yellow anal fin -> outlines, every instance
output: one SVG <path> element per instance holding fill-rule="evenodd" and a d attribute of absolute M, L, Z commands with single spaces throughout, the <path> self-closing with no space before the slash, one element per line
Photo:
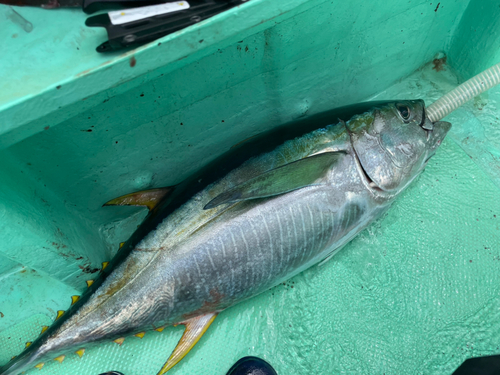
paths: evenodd
<path fill-rule="evenodd" d="M 122 196 L 109 201 L 103 205 L 105 206 L 118 205 L 144 206 L 148 207 L 150 211 L 155 208 L 163 199 L 171 193 L 175 189 L 172 187 L 165 187 L 167 188 L 162 188 L 146 190 L 133 193 Z"/>
<path fill-rule="evenodd" d="M 176 347 L 165 364 L 157 375 L 162 375 L 171 369 L 192 349 L 209 327 L 216 317 L 218 313 L 211 313 L 190 319 L 183 323 L 185 325 L 186 329 Z"/>

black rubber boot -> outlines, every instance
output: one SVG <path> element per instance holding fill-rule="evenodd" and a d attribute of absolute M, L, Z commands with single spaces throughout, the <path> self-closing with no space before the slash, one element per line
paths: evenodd
<path fill-rule="evenodd" d="M 228 372 L 227 375 L 277 375 L 276 371 L 272 367 L 270 364 L 260 358 L 248 356 L 242 358 L 235 363 Z"/>

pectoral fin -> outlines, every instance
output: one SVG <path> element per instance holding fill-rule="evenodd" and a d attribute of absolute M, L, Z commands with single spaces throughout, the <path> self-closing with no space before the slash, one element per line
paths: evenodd
<path fill-rule="evenodd" d="M 133 193 L 122 196 L 109 201 L 102 206 L 119 205 L 146 206 L 151 210 L 165 198 L 174 190 L 174 187 L 165 187 L 167 188 L 162 188 L 146 190 Z"/>
<path fill-rule="evenodd" d="M 340 156 L 344 155 L 344 152 L 326 152 L 302 159 L 268 171 L 241 184 L 232 189 L 220 194 L 207 204 L 203 209 L 210 209 L 226 203 L 235 203 L 241 201 L 259 198 L 264 198 L 282 194 L 308 186 L 316 185 L 322 182 L 319 180 L 324 177 L 327 171 L 332 165 L 336 163 Z"/>
<path fill-rule="evenodd" d="M 196 344 L 217 316 L 217 313 L 209 313 L 189 320 L 183 323 L 185 325 L 186 329 L 176 347 L 165 364 L 157 375 L 162 375 L 174 367 Z"/>

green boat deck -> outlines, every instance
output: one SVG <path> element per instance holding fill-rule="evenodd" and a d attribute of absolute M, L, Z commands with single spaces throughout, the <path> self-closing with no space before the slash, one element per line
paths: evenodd
<path fill-rule="evenodd" d="M 129 207 L 101 207 L 107 200 L 140 189 L 178 183 L 240 141 L 268 129 L 337 107 L 366 100 L 423 98 L 429 104 L 462 81 L 500 61 L 499 5 L 492 0 L 390 1 L 383 4 L 360 1 L 287 1 L 253 0 L 239 7 L 125 54 L 101 55 L 94 48 L 106 39 L 104 30 L 84 28 L 85 15 L 77 10 L 14 8 L 34 26 L 29 34 L 9 19 L 10 9 L 0 5 L 0 36 L 8 53 L 0 61 L 0 251 L 0 364 L 5 363 L 56 318 L 56 311 L 69 308 L 71 295 L 82 293 L 86 281 L 96 276 L 102 262 L 110 259 L 144 217 L 145 211 Z M 500 88 L 495 88 L 471 101 L 446 118 L 454 127 L 420 178 L 398 199 L 387 215 L 370 226 L 324 266 L 311 268 L 286 283 L 221 313 L 198 344 L 169 374 L 223 374 L 243 355 L 257 355 L 269 361 L 280 374 L 418 374 L 450 374 L 466 357 L 499 354 L 500 327 Z M 82 358 L 68 355 L 62 364 L 55 361 L 27 374 L 67 374 L 94 375 L 114 369 L 129 375 L 156 374 L 182 334 L 183 327 L 168 327 L 162 332 L 148 332 L 144 338 L 130 337 L 120 346 L 111 342 L 87 350 Z"/>

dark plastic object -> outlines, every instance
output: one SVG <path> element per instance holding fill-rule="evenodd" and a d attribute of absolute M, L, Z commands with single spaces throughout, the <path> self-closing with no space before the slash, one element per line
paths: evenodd
<path fill-rule="evenodd" d="M 90 27 L 105 27 L 108 34 L 108 41 L 103 43 L 96 48 L 97 52 L 106 52 L 139 45 L 149 42 L 192 25 L 243 3 L 248 0 L 197 0 L 193 1 L 189 1 L 190 8 L 173 12 L 142 19 L 135 21 L 117 25 L 112 24 L 108 14 L 101 14 L 90 17 L 86 20 L 86 25 Z M 114 0 L 104 0 L 112 4 Z"/>
<path fill-rule="evenodd" d="M 248 356 L 242 358 L 235 363 L 228 372 L 227 375 L 277 375 L 276 371 L 272 367 L 268 362 L 256 357 Z"/>
<path fill-rule="evenodd" d="M 82 0 L 82 8 L 85 13 L 90 14 L 103 10 L 138 7 L 145 6 L 161 4 L 167 2 L 164 0 Z M 75 1 L 73 0 L 66 0 L 69 1 Z"/>
<path fill-rule="evenodd" d="M 0 4 L 15 6 L 30 6 L 41 7 L 45 9 L 55 9 L 61 7 L 82 7 L 82 9 L 85 13 L 90 14 L 98 11 L 110 9 L 118 9 L 134 7 L 139 7 L 159 4 L 167 2 L 167 0 L 0 0 Z M 199 2 L 199 0 L 194 0 L 194 2 Z"/>
<path fill-rule="evenodd" d="M 500 374 L 500 355 L 494 355 L 492 356 L 488 356 L 473 358 L 468 359 L 461 364 L 458 368 L 452 375 L 496 375 Z"/>

